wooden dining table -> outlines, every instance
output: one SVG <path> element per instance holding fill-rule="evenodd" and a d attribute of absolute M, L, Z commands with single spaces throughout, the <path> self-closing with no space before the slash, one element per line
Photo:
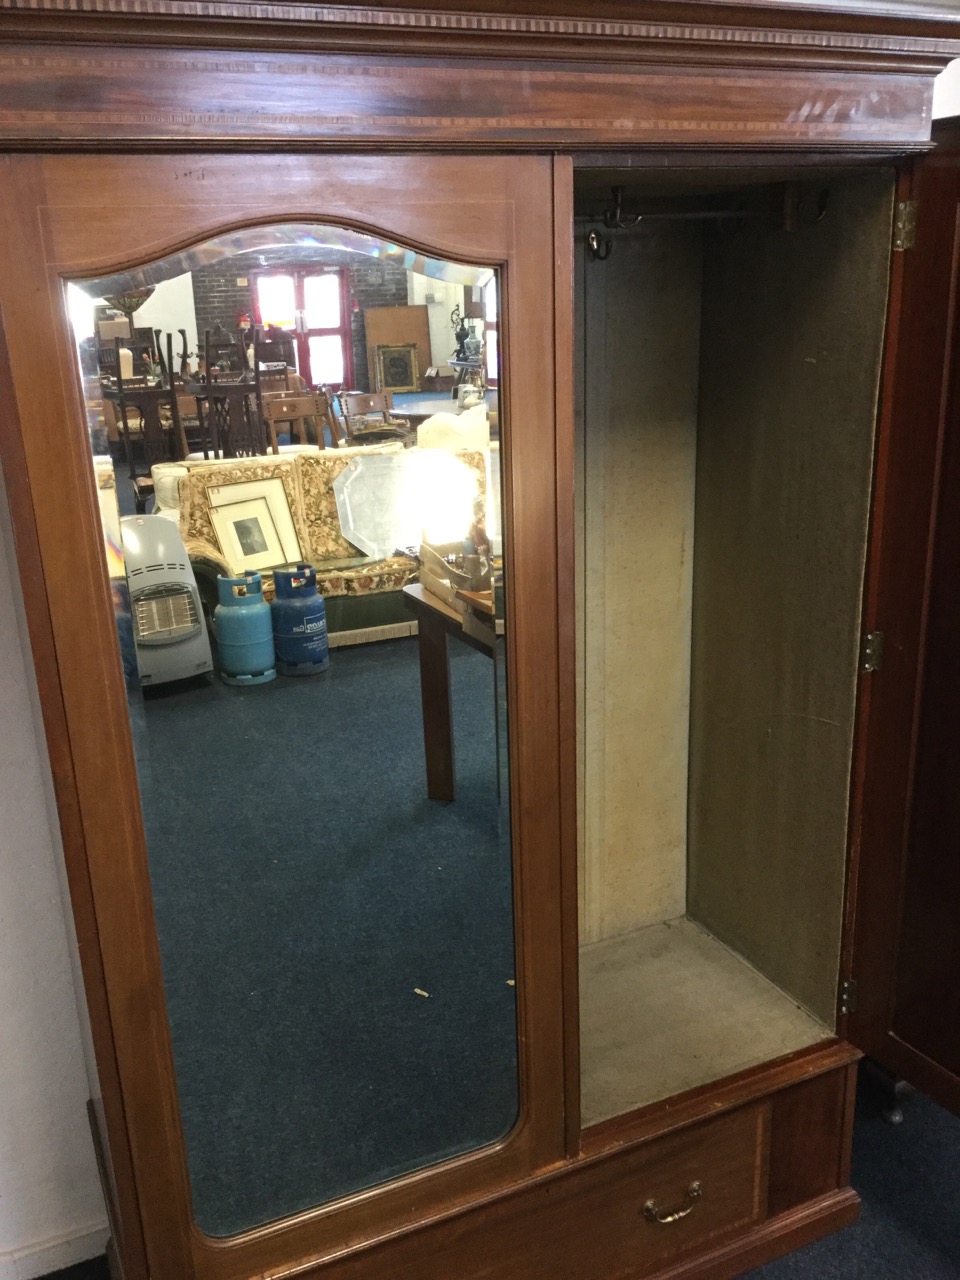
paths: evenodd
<path fill-rule="evenodd" d="M 418 623 L 418 647 L 422 713 L 428 798 L 441 801 L 454 801 L 456 788 L 455 762 L 448 637 L 453 636 L 477 651 L 496 660 L 496 624 L 491 604 L 477 596 L 462 600 L 463 609 L 457 609 L 419 583 L 403 586 L 402 595 L 405 606 L 415 615 Z"/>

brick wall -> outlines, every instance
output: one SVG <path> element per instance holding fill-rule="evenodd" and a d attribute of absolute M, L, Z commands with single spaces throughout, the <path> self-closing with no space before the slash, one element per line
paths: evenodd
<path fill-rule="evenodd" d="M 395 263 L 372 260 L 363 255 L 343 250 L 311 248 L 293 245 L 239 254 L 193 271 L 193 286 L 198 339 L 202 349 L 204 331 L 219 324 L 230 333 L 236 333 L 239 315 L 252 315 L 254 308 L 253 275 L 259 270 L 288 266 L 338 266 L 347 268 L 355 387 L 360 390 L 369 390 L 367 370 L 363 309 L 367 307 L 405 305 L 407 301 L 407 271 Z M 237 285 L 237 279 L 246 279 L 246 285 Z M 355 298 L 360 310 L 352 310 Z"/>

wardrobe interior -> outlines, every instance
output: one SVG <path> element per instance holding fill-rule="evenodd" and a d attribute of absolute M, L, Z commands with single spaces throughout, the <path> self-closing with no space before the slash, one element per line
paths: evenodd
<path fill-rule="evenodd" d="M 575 192 L 579 881 L 582 1117 L 585 1127 L 814 1044 L 834 1035 L 844 898 L 849 785 L 861 639 L 860 618 L 894 209 L 894 174 L 886 169 L 664 171 L 601 169 L 587 163 L 577 169 Z"/>

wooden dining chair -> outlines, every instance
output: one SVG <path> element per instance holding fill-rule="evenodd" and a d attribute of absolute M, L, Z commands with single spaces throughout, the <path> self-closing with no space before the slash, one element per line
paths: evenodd
<path fill-rule="evenodd" d="M 389 391 L 370 393 L 351 391 L 341 391 L 337 397 L 340 407 L 342 420 L 347 438 L 351 437 L 359 430 L 367 429 L 372 426 L 408 426 L 407 420 L 401 417 L 395 417 L 393 411 L 393 394 Z"/>
<path fill-rule="evenodd" d="M 154 463 L 181 460 L 187 455 L 188 447 L 179 408 L 176 385 L 169 372 L 172 367 L 172 336 L 167 334 L 167 358 L 160 366 L 165 375 L 157 383 L 144 378 L 127 381 L 123 378 L 119 350 L 121 340 L 117 338 L 117 353 L 115 387 L 116 406 L 129 468 L 129 476 L 134 489 L 136 511 L 142 515 L 154 490 L 150 472 Z M 132 414 L 137 413 L 137 435 L 133 432 Z M 163 351 L 158 339 L 158 351 Z"/>
<path fill-rule="evenodd" d="M 252 328 L 251 335 L 254 357 L 254 368 L 266 377 L 268 371 L 273 378 L 279 377 L 283 379 L 282 390 L 287 391 L 295 390 L 298 385 L 302 387 L 306 385 L 296 372 L 296 364 L 294 338 L 292 334 L 272 326 L 265 329 L 258 325 Z"/>
<path fill-rule="evenodd" d="M 206 329 L 204 337 L 204 369 L 201 394 L 196 397 L 197 413 L 204 456 L 225 457 L 256 456 L 266 453 L 267 443 L 257 370 L 251 372 L 243 359 L 235 372 L 217 368 L 219 344 L 215 332 Z"/>
<path fill-rule="evenodd" d="M 218 323 L 213 330 L 204 330 L 204 373 L 215 380 L 235 381 L 246 372 L 248 367 L 242 335 L 231 334 Z"/>
<path fill-rule="evenodd" d="M 278 451 L 278 424 L 289 424 L 291 437 L 296 437 L 300 444 L 309 444 L 308 419 L 313 421 L 316 433 L 316 443 L 321 447 L 325 447 L 324 426 L 329 430 L 331 446 L 336 447 L 339 441 L 344 438 L 342 427 L 332 412 L 329 398 L 324 391 L 296 395 L 279 392 L 263 392 L 262 399 L 264 421 L 270 445 L 274 452 Z"/>

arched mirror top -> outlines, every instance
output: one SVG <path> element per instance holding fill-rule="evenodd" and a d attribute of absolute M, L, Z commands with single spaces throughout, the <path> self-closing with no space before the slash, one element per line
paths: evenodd
<path fill-rule="evenodd" d="M 301 249 L 313 256 L 326 250 L 361 255 L 431 279 L 457 285 L 484 288 L 494 279 L 494 268 L 447 260 L 399 243 L 394 239 L 342 225 L 310 221 L 293 221 L 240 227 L 215 235 L 149 261 L 90 279 L 76 279 L 75 283 L 91 296 L 105 297 L 156 285 L 201 268 L 208 267 L 241 254 L 264 254 L 262 266 L 270 265 L 270 254 L 278 249 Z"/>

